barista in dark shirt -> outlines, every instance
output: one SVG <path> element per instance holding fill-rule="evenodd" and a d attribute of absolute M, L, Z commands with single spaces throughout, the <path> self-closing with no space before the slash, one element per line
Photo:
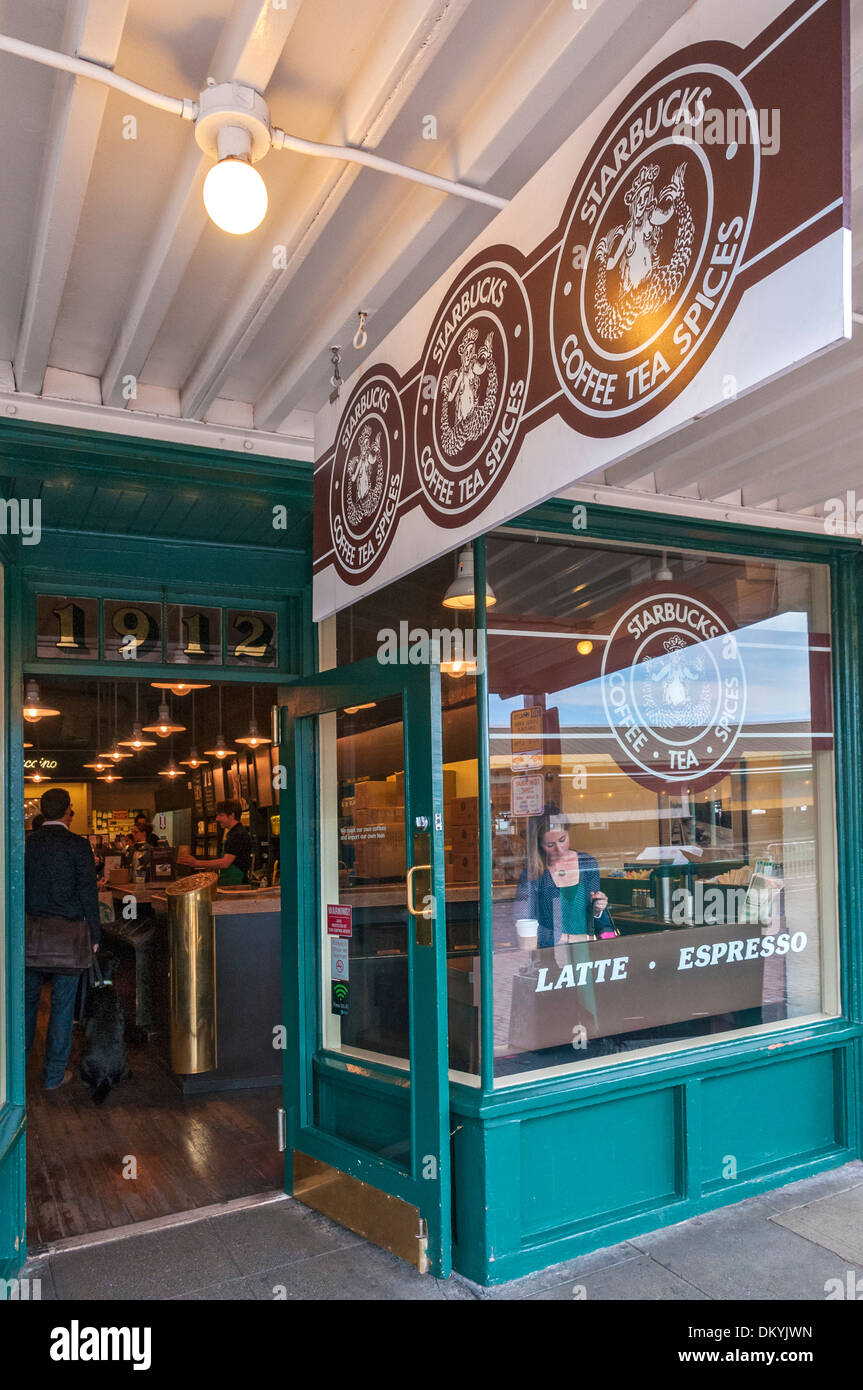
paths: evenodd
<path fill-rule="evenodd" d="M 203 870 L 219 870 L 219 885 L 235 885 L 248 883 L 248 873 L 251 863 L 251 837 L 247 828 L 240 824 L 242 808 L 239 802 L 234 800 L 218 801 L 216 808 L 217 820 L 223 831 L 222 855 L 215 859 L 198 859 L 190 854 L 177 861 Z"/>
<path fill-rule="evenodd" d="M 134 828 L 136 832 L 140 831 L 143 838 L 142 842 L 151 845 L 159 845 L 159 840 L 147 815 L 143 811 L 136 814 L 134 821 Z"/>

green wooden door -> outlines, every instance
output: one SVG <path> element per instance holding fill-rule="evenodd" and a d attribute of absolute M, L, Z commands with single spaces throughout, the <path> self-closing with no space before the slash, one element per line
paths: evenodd
<path fill-rule="evenodd" d="M 280 850 L 283 924 L 288 1184 L 292 1182 L 292 1150 L 328 1165 L 415 1207 L 431 1273 L 444 1278 L 451 1272 L 451 1228 L 440 687 L 439 666 L 383 665 L 370 661 L 325 672 L 292 689 L 281 712 L 280 755 L 286 785 L 281 792 Z"/>

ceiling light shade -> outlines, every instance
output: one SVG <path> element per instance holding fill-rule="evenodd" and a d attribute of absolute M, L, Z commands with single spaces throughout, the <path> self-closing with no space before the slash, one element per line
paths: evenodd
<path fill-rule="evenodd" d="M 140 722 L 136 721 L 133 725 L 133 729 L 130 738 L 119 741 L 120 746 L 132 749 L 136 751 L 146 747 L 152 747 L 157 746 L 155 740 L 151 740 L 145 737 L 142 730 Z"/>
<path fill-rule="evenodd" d="M 261 734 L 256 721 L 251 719 L 249 725 L 248 734 L 235 738 L 234 743 L 244 745 L 253 748 L 260 746 L 271 744 L 271 739 Z"/>
<path fill-rule="evenodd" d="M 460 659 L 446 660 L 440 663 L 440 668 L 442 673 L 458 678 L 467 675 L 474 675 L 477 671 L 477 664 L 475 659 L 471 658 L 464 658 Z"/>
<path fill-rule="evenodd" d="M 151 686 L 156 689 L 167 689 L 175 695 L 181 697 L 192 691 L 205 688 L 210 688 L 210 684 L 202 682 L 184 682 L 176 681 L 174 682 L 150 682 Z"/>
<path fill-rule="evenodd" d="M 144 727 L 144 732 L 155 732 L 159 738 L 166 738 L 172 734 L 185 731 L 185 726 L 174 722 L 171 717 L 167 703 L 163 702 L 159 706 L 157 721 L 153 724 Z"/>
<path fill-rule="evenodd" d="M 217 736 L 216 745 L 212 748 L 204 751 L 207 756 L 212 756 L 221 760 L 234 755 L 235 750 L 227 746 L 221 733 Z"/>
<path fill-rule="evenodd" d="M 42 718 L 48 716 L 57 716 L 61 713 L 59 709 L 53 708 L 42 702 L 40 697 L 38 685 L 34 679 L 27 682 L 22 713 L 25 720 L 32 723 L 37 723 Z"/>
<path fill-rule="evenodd" d="M 159 770 L 159 775 L 173 779 L 183 777 L 186 775 L 176 763 L 172 756 L 168 766 L 164 769 Z"/>
<path fill-rule="evenodd" d="M 376 707 L 376 702 L 367 702 L 344 708 L 343 712 L 346 714 L 354 714 L 362 710 Z"/>
<path fill-rule="evenodd" d="M 25 781 L 28 781 L 40 783 L 48 779 L 38 771 L 34 771 L 33 773 L 25 773 Z"/>
<path fill-rule="evenodd" d="M 472 546 L 467 546 L 460 551 L 458 558 L 458 568 L 456 577 L 449 586 L 442 601 L 444 607 L 460 610 L 475 610 L 474 573 L 474 560 Z M 491 608 L 496 602 L 496 597 L 490 585 L 486 582 L 486 606 Z"/>
<path fill-rule="evenodd" d="M 101 753 L 98 756 L 115 764 L 122 760 L 133 756 L 132 752 L 126 752 L 121 749 L 116 738 L 107 752 Z"/>
<path fill-rule="evenodd" d="M 100 772 L 106 771 L 111 765 L 110 763 L 98 757 L 91 762 L 84 764 L 83 767 Z"/>
<path fill-rule="evenodd" d="M 112 783 L 119 780 L 123 780 L 122 776 L 115 771 L 112 771 L 99 776 L 98 780 L 106 781 L 106 783 Z"/>
<path fill-rule="evenodd" d="M 181 766 L 189 767 L 194 769 L 206 765 L 206 760 L 200 756 L 196 747 L 191 748 L 188 759 L 180 759 Z"/>

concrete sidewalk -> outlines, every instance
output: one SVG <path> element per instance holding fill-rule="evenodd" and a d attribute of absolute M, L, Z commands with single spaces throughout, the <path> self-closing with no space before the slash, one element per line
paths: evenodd
<path fill-rule="evenodd" d="M 828 1295 L 863 1298 L 863 1163 L 857 1162 L 644 1236 L 605 1248 L 531 1276 L 485 1290 L 456 1275 L 446 1282 L 419 1275 L 409 1265 L 279 1193 L 167 1219 L 121 1239 L 85 1237 L 31 1259 L 22 1274 L 41 1281 L 41 1298 L 59 1300 L 435 1300 L 573 1300 L 826 1300 Z"/>

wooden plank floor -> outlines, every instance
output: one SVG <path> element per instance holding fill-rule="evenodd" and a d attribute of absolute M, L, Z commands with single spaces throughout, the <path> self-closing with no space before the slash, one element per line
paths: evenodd
<path fill-rule="evenodd" d="M 77 1077 L 83 1036 L 75 1026 L 70 1062 L 75 1078 L 57 1091 L 45 1092 L 40 1081 L 47 1012 L 44 1001 L 27 1078 L 27 1210 L 28 1244 L 31 1251 L 55 1241 L 283 1187 L 283 1156 L 277 1152 L 275 1112 L 281 1097 L 279 1087 L 182 1097 L 147 1043 L 129 1044 L 132 1079 L 115 1088 L 102 1107 L 93 1105 L 89 1089 Z"/>

